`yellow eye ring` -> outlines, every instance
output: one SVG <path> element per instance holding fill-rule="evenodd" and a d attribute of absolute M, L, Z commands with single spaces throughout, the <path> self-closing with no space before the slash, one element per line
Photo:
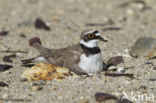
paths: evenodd
<path fill-rule="evenodd" d="M 93 38 L 96 36 L 93 34 L 88 34 L 88 38 L 92 39 Z"/>

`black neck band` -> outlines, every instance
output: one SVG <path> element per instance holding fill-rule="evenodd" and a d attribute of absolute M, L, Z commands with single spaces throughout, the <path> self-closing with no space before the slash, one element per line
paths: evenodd
<path fill-rule="evenodd" d="M 98 47 L 91 47 L 93 48 L 89 47 L 88 47 L 82 44 L 80 44 L 83 50 L 86 55 L 87 56 L 97 54 L 101 52 L 100 48 Z"/>

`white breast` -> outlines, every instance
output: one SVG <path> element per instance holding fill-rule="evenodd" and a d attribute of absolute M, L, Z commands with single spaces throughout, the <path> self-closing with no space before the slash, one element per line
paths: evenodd
<path fill-rule="evenodd" d="M 103 61 L 101 55 L 101 53 L 99 53 L 97 54 L 91 55 L 87 57 L 85 54 L 82 54 L 80 59 L 79 66 L 81 68 L 87 72 L 89 74 L 93 74 L 99 72 L 101 72 L 103 68 Z"/>

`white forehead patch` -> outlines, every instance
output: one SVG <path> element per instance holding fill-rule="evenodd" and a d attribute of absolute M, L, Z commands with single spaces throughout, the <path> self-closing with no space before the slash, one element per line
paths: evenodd
<path fill-rule="evenodd" d="M 85 35 L 93 33 L 98 30 L 91 30 L 93 31 L 86 32 Z M 98 32 L 94 34 L 97 36 L 99 36 L 101 34 Z"/>
<path fill-rule="evenodd" d="M 100 36 L 100 33 L 95 33 L 96 36 Z"/>

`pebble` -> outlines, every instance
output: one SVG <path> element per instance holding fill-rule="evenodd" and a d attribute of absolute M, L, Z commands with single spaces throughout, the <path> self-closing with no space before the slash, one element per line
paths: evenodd
<path fill-rule="evenodd" d="M 48 30 L 48 31 L 52 29 L 40 18 L 37 18 L 35 21 L 35 26 L 37 29 L 41 29 Z"/>
<path fill-rule="evenodd" d="M 4 71 L 8 70 L 13 67 L 12 65 L 2 64 L 0 64 L 0 72 L 4 72 Z"/>
<path fill-rule="evenodd" d="M 142 85 L 138 88 L 141 89 L 147 89 L 147 86 L 143 85 Z"/>
<path fill-rule="evenodd" d="M 95 100 L 98 102 L 102 102 L 109 99 L 113 99 L 117 100 L 117 97 L 113 95 L 107 93 L 99 92 L 95 94 Z"/>
<path fill-rule="evenodd" d="M 124 63 L 123 57 L 121 56 L 115 56 L 117 57 L 112 57 L 107 61 L 107 65 L 108 67 L 111 66 L 115 66 L 121 63 Z"/>
<path fill-rule="evenodd" d="M 36 37 L 32 38 L 29 40 L 29 45 L 32 46 L 33 46 L 34 43 L 37 43 L 41 44 L 41 42 L 40 38 Z"/>
<path fill-rule="evenodd" d="M 156 67 L 151 68 L 156 71 Z"/>
<path fill-rule="evenodd" d="M 34 91 L 39 90 L 37 91 L 43 90 L 43 86 L 32 86 L 31 85 L 30 90 Z"/>
<path fill-rule="evenodd" d="M 156 81 L 156 78 L 150 78 L 149 81 L 154 81 L 152 82 Z"/>
<path fill-rule="evenodd" d="M 120 22 L 125 21 L 127 21 L 127 18 L 123 16 L 119 16 L 118 19 Z"/>
<path fill-rule="evenodd" d="M 138 39 L 137 40 L 133 46 L 131 48 L 129 52 L 129 54 L 133 57 L 138 58 L 136 57 L 141 57 L 154 58 L 156 55 L 156 39 L 155 38 L 147 37 L 142 37 Z"/>
<path fill-rule="evenodd" d="M 154 66 L 152 62 L 146 62 L 145 64 L 147 65 Z M 153 68 L 154 68 L 154 67 L 153 66 Z"/>
<path fill-rule="evenodd" d="M 26 82 L 27 80 L 27 78 L 21 78 L 20 81 L 22 82 Z"/>
<path fill-rule="evenodd" d="M 143 85 L 142 84 L 139 88 L 139 91 L 140 89 L 143 93 L 147 93 L 147 86 Z"/>
<path fill-rule="evenodd" d="M 131 78 L 135 78 L 133 76 L 135 75 L 131 73 L 115 73 L 105 72 L 105 76 L 110 76 L 114 77 L 125 76 Z"/>
<path fill-rule="evenodd" d="M 5 83 L 1 81 L 0 83 L 0 87 L 4 87 L 7 86 L 8 88 L 8 84 Z"/>
<path fill-rule="evenodd" d="M 23 33 L 21 33 L 20 36 L 22 38 L 26 38 L 26 35 Z"/>
<path fill-rule="evenodd" d="M 12 54 L 10 55 L 4 56 L 3 59 L 4 62 L 8 62 L 12 63 L 13 61 L 12 62 L 11 58 L 16 58 L 16 54 Z"/>
<path fill-rule="evenodd" d="M 119 7 L 123 7 L 134 8 L 139 8 L 137 9 L 141 10 L 145 9 L 146 5 L 146 2 L 143 0 L 132 0 L 127 2 L 126 2 L 120 5 Z"/>
<path fill-rule="evenodd" d="M 0 34 L 0 36 L 5 36 L 10 32 L 8 31 L 1 31 Z"/>

